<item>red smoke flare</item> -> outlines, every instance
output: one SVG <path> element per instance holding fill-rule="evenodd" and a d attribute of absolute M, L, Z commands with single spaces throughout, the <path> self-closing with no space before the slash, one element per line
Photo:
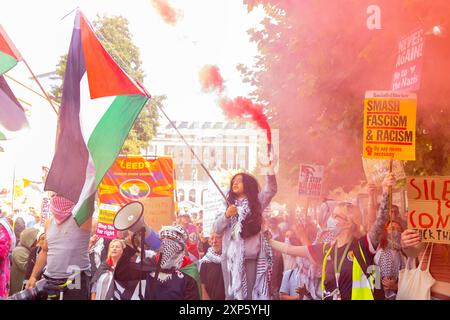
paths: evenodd
<path fill-rule="evenodd" d="M 176 11 L 170 6 L 167 0 L 152 0 L 152 2 L 153 6 L 157 9 L 160 15 L 165 22 L 172 25 L 175 25 L 177 21 L 178 16 Z"/>
<path fill-rule="evenodd" d="M 256 123 L 261 129 L 267 130 L 267 138 L 268 144 L 271 144 L 271 129 L 268 123 L 267 117 L 263 112 L 264 105 L 260 104 L 255 104 L 250 100 L 246 98 L 242 97 L 238 97 L 233 100 L 230 100 L 226 98 L 221 98 L 220 104 L 225 113 L 226 116 L 230 118 L 238 117 L 244 119 L 250 116 Z"/>
<path fill-rule="evenodd" d="M 217 89 L 221 92 L 222 92 L 224 88 L 223 83 L 223 79 L 217 66 L 210 65 L 206 65 L 200 70 L 199 74 L 199 78 L 201 86 L 204 91 L 209 92 L 213 91 Z"/>

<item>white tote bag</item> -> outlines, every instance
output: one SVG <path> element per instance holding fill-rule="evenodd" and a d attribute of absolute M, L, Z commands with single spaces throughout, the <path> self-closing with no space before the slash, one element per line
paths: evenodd
<path fill-rule="evenodd" d="M 431 259 L 432 254 L 433 244 L 431 244 L 431 248 L 429 256 L 426 270 L 420 270 L 427 252 L 428 251 L 429 243 L 428 243 L 424 253 L 418 267 L 414 268 L 410 268 L 409 258 L 405 269 L 401 270 L 399 274 L 398 290 L 396 300 L 430 300 L 431 296 L 431 288 L 434 284 L 436 280 L 432 276 L 429 271 Z"/>

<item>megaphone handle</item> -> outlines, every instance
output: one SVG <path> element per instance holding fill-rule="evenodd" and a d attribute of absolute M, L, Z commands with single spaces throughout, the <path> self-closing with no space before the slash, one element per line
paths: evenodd
<path fill-rule="evenodd" d="M 136 237 L 137 233 L 133 233 L 132 237 L 132 241 L 131 242 L 133 246 L 133 247 L 137 252 L 138 250 L 138 246 L 136 244 Z"/>
<path fill-rule="evenodd" d="M 145 300 L 144 299 L 142 292 L 142 281 L 144 266 L 145 250 L 144 245 L 145 237 L 145 233 L 146 229 L 144 227 L 140 230 L 141 240 L 141 244 L 140 242 L 141 250 L 140 254 L 141 258 L 140 264 L 141 270 L 141 279 L 139 282 L 139 297 L 141 300 Z"/>

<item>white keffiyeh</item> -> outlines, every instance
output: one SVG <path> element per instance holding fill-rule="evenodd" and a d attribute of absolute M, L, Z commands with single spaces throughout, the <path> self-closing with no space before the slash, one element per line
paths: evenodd
<path fill-rule="evenodd" d="M 242 222 L 251 214 L 248 199 L 236 200 L 236 204 L 238 215 L 231 217 L 231 236 L 228 247 L 226 248 L 225 255 L 230 281 L 227 290 L 229 296 L 237 300 L 243 300 L 247 299 L 248 288 L 247 287 L 247 279 L 245 269 L 245 240 L 241 238 Z M 256 278 L 254 287 L 252 288 L 252 299 L 257 300 L 266 300 L 270 299 L 270 284 L 272 269 L 272 251 L 266 239 L 259 233 L 261 246 L 257 257 L 256 268 Z"/>
<path fill-rule="evenodd" d="M 198 269 L 200 270 L 202 264 L 205 263 L 213 263 L 220 264 L 222 260 L 222 255 L 217 253 L 216 252 L 212 247 L 209 247 L 204 257 L 200 260 L 199 259 Z"/>

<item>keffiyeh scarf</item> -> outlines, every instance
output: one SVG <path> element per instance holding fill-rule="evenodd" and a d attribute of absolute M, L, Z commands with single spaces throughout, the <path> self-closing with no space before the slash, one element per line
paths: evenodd
<path fill-rule="evenodd" d="M 73 202 L 63 197 L 56 195 L 51 198 L 50 205 L 51 212 L 52 212 L 56 222 L 59 225 L 63 223 L 65 221 L 70 217 L 72 216 L 72 211 L 75 205 Z"/>
<path fill-rule="evenodd" d="M 164 282 L 172 278 L 172 270 L 173 270 L 179 271 L 184 257 L 184 249 L 182 245 L 176 241 L 167 238 L 163 238 L 161 242 L 160 252 L 162 257 L 160 267 L 161 269 L 158 276 L 158 280 L 161 282 Z M 150 274 L 154 277 L 155 273 Z M 167 270 L 171 270 L 169 273 Z M 178 274 L 180 277 L 180 272 Z"/>
<path fill-rule="evenodd" d="M 260 249 L 257 256 L 256 267 L 256 280 L 253 288 L 248 288 L 247 282 L 247 278 L 245 270 L 245 240 L 241 238 L 242 222 L 251 214 L 248 199 L 236 200 L 235 204 L 239 215 L 231 217 L 231 235 L 229 245 L 226 249 L 225 257 L 227 264 L 228 272 L 230 275 L 230 281 L 227 290 L 228 294 L 232 299 L 243 300 L 247 299 L 248 290 L 252 290 L 252 300 L 269 300 L 273 261 L 272 252 L 267 239 L 261 234 L 254 236 L 259 238 L 260 244 Z"/>
<path fill-rule="evenodd" d="M 209 247 L 204 257 L 200 260 L 199 259 L 199 263 L 198 267 L 200 271 L 200 269 L 202 264 L 205 263 L 213 263 L 220 264 L 222 260 L 222 255 L 217 253 L 212 247 Z"/>

